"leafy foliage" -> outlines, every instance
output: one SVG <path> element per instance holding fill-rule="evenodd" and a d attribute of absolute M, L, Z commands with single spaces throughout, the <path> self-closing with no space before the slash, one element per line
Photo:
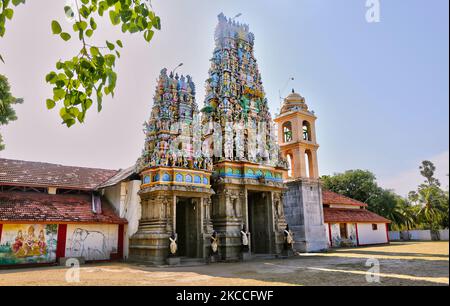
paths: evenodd
<path fill-rule="evenodd" d="M 440 186 L 440 183 L 438 179 L 434 178 L 434 174 L 436 170 L 436 168 L 434 164 L 430 161 L 426 161 L 423 161 L 421 166 L 419 167 L 421 175 L 426 178 L 425 184 L 426 183 L 429 185 L 433 185 Z"/>
<path fill-rule="evenodd" d="M 0 38 L 4 36 L 6 32 L 6 21 L 9 20 L 9 21 L 13 19 L 14 13 L 12 6 L 17 6 L 25 3 L 25 0 L 0 0 Z M 4 60 L 1 54 L 0 55 L 0 62 L 1 60 L 4 64 Z"/>
<path fill-rule="evenodd" d="M 7 78 L 0 74 L 0 126 L 5 125 L 12 121 L 16 120 L 17 118 L 16 114 L 12 106 L 23 102 L 22 99 L 18 99 L 12 96 Z M 0 135 L 0 150 L 4 150 L 4 146 L 1 134 Z"/>
<path fill-rule="evenodd" d="M 95 101 L 97 105 L 97 111 L 101 112 L 103 96 L 114 96 L 117 80 L 117 74 L 115 70 L 116 61 L 120 56 L 120 50 L 124 44 L 119 40 L 114 42 L 106 41 L 102 47 L 89 44 L 88 39 L 92 38 L 97 28 L 96 17 L 105 17 L 109 19 L 112 25 L 121 27 L 123 33 L 141 33 L 142 37 L 149 43 L 153 37 L 156 30 L 161 30 L 161 21 L 151 8 L 150 0 L 75 0 L 75 7 L 64 6 L 64 14 L 69 18 L 74 18 L 72 29 L 66 29 L 56 20 L 51 21 L 50 27 L 52 33 L 64 41 L 70 41 L 75 37 L 80 41 L 81 47 L 76 56 L 66 60 L 59 60 L 56 64 L 56 70 L 48 73 L 45 78 L 46 82 L 52 85 L 53 96 L 45 101 L 48 109 L 52 109 L 58 106 L 60 116 L 64 124 L 69 127 L 77 123 L 83 123 L 87 112 Z M 6 31 L 6 20 L 12 20 L 14 13 L 11 4 L 15 6 L 25 3 L 25 0 L 0 0 L 0 37 L 3 37 Z M 0 53 L 0 61 L 5 61 Z"/>
<path fill-rule="evenodd" d="M 434 177 L 434 175 L 436 168 L 432 162 L 428 161 L 423 161 L 421 166 L 419 167 L 421 175 L 426 179 L 425 183 L 420 185 L 416 191 L 411 191 L 409 194 L 409 200 L 418 206 L 417 217 L 419 223 L 423 224 L 422 227 L 434 230 L 441 228 L 449 228 L 449 194 L 440 188 L 440 181 Z"/>
<path fill-rule="evenodd" d="M 83 124 L 87 110 L 91 107 L 95 98 L 97 105 L 97 111 L 101 111 L 103 97 L 109 95 L 114 96 L 117 79 L 117 74 L 114 69 L 117 60 L 120 56 L 119 49 L 123 47 L 123 43 L 119 39 L 114 43 L 105 40 L 105 46 L 94 46 L 87 43 L 87 39 L 92 37 L 98 27 L 95 18 L 96 14 L 101 17 L 107 14 L 112 24 L 116 26 L 121 25 L 122 32 L 136 33 L 141 32 L 148 43 L 154 35 L 154 29 L 160 30 L 161 26 L 159 19 L 144 1 L 138 0 L 80 0 L 80 4 L 76 0 L 77 8 L 65 7 L 65 13 L 76 19 L 72 29 L 73 35 L 77 36 L 82 45 L 78 55 L 69 60 L 56 62 L 56 71 L 51 71 L 46 77 L 46 81 L 53 86 L 53 97 L 46 101 L 47 109 L 52 109 L 59 103 L 61 104 L 60 113 L 63 123 L 69 127 L 78 122 Z M 72 35 L 64 31 L 58 21 L 52 20 L 51 27 L 53 34 L 58 36 L 65 41 L 71 40 Z"/>

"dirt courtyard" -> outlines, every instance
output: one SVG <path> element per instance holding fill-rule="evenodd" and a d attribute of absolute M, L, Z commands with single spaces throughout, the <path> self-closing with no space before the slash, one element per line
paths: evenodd
<path fill-rule="evenodd" d="M 167 285 L 186 286 L 195 285 L 224 286 L 231 285 L 236 286 L 311 285 L 355 286 L 380 285 L 449 285 L 449 242 L 395 242 L 390 245 L 359 248 L 332 250 L 326 253 L 302 255 L 289 259 L 256 260 L 244 263 L 223 263 L 190 267 L 164 268 L 155 268 L 126 263 L 108 263 L 84 265 L 80 268 L 79 282 L 69 283 L 65 279 L 68 268 L 62 267 L 48 267 L 5 270 L 0 270 L 0 285 Z M 379 271 L 372 267 L 371 279 L 379 277 L 379 282 L 370 282 L 366 280 L 367 272 L 371 267 L 365 265 L 376 261 L 380 264 Z"/>

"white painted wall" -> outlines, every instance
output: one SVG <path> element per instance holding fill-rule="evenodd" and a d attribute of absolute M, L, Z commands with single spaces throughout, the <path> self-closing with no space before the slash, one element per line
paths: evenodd
<path fill-rule="evenodd" d="M 388 242 L 387 238 L 386 225 L 385 223 L 377 223 L 378 227 L 377 231 L 372 229 L 372 224 L 368 223 L 358 223 L 358 232 L 359 244 L 362 245 L 379 244 L 386 243 Z"/>
<path fill-rule="evenodd" d="M 339 224 L 331 224 L 331 233 L 332 247 L 339 247 L 341 241 L 340 230 Z"/>
<path fill-rule="evenodd" d="M 356 224 L 354 223 L 348 223 L 347 226 L 348 239 L 352 242 L 354 246 L 357 246 L 357 239 L 356 228 Z"/>
<path fill-rule="evenodd" d="M 439 230 L 440 240 L 443 241 L 448 241 L 449 239 L 449 230 L 447 229 L 445 230 Z"/>
<path fill-rule="evenodd" d="M 400 236 L 400 232 L 398 231 L 389 231 L 389 239 L 392 241 L 396 241 L 401 240 Z"/>
<path fill-rule="evenodd" d="M 85 260 L 106 260 L 110 259 L 110 253 L 118 253 L 118 225 L 101 224 L 97 225 L 71 224 L 67 226 L 66 249 L 66 257 L 84 257 Z"/>
<path fill-rule="evenodd" d="M 413 240 L 422 240 L 431 241 L 432 239 L 430 230 L 411 230 L 410 232 L 409 230 L 410 239 Z"/>
<path fill-rule="evenodd" d="M 329 224 L 327 223 L 325 223 L 324 226 L 326 234 L 326 236 L 328 247 L 331 247 L 330 235 L 329 230 Z"/>
<path fill-rule="evenodd" d="M 332 248 L 333 247 L 339 247 L 341 244 L 341 242 L 344 242 L 341 236 L 340 231 L 340 224 L 338 223 L 331 224 Z M 357 244 L 356 227 L 356 223 L 347 223 L 347 231 L 348 239 L 344 240 L 346 244 L 352 243 L 355 247 Z M 330 244 L 328 223 L 327 225 L 326 223 L 326 227 L 328 243 Z"/>
<path fill-rule="evenodd" d="M 124 259 L 128 258 L 129 250 L 129 237 L 130 237 L 137 232 L 141 215 L 141 209 L 140 198 L 138 194 L 142 182 L 138 180 L 128 181 L 119 183 L 111 187 L 107 187 L 104 191 L 104 195 L 112 205 L 121 218 L 125 218 L 128 222 L 128 225 L 124 229 Z"/>

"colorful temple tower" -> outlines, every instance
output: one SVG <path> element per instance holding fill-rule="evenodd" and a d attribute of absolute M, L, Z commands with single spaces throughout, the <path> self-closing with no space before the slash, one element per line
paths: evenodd
<path fill-rule="evenodd" d="M 281 159 L 275 130 L 266 99 L 258 66 L 253 52 L 254 44 L 254 36 L 247 25 L 237 23 L 220 13 L 215 35 L 216 46 L 214 51 L 206 87 L 205 106 L 202 110 L 203 134 L 203 146 L 205 154 L 214 158 L 214 176 L 213 187 L 216 193 L 213 197 L 213 225 L 219 236 L 219 245 L 222 258 L 226 260 L 238 259 L 241 255 L 241 230 L 245 227 L 250 233 L 250 254 L 280 254 L 284 239 L 283 232 L 286 226 L 283 208 L 283 193 L 285 189 L 283 174 L 286 169 L 286 163 Z"/>
<path fill-rule="evenodd" d="M 288 161 L 289 170 L 285 175 L 285 179 L 288 189 L 285 195 L 284 202 L 286 218 L 295 237 L 295 249 L 300 252 L 312 252 L 327 249 L 327 242 L 324 221 L 322 198 L 322 189 L 319 175 L 317 153 L 319 146 L 317 142 L 315 124 L 317 118 L 313 112 L 309 110 L 304 97 L 292 90 L 291 94 L 285 98 L 280 114 L 275 120 L 278 125 L 278 142 L 280 146 L 282 156 Z"/>
<path fill-rule="evenodd" d="M 212 160 L 201 153 L 200 125 L 197 105 L 195 101 L 195 87 L 190 76 L 167 75 L 167 70 L 163 69 L 159 77 L 150 119 L 145 125 L 146 140 L 142 156 L 138 161 L 136 171 L 140 174 L 142 181 L 140 193 L 142 211 L 138 231 L 130 240 L 130 259 L 157 264 L 164 264 L 169 253 L 169 237 L 176 233 L 178 237 L 178 257 L 206 258 L 210 245 L 209 238 L 213 232 L 211 217 L 211 196 L 214 192 L 211 188 Z"/>

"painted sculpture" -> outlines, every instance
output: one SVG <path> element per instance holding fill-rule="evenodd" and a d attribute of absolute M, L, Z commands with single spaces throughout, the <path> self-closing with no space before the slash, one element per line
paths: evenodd
<path fill-rule="evenodd" d="M 169 236 L 170 243 L 169 248 L 170 246 L 170 252 L 172 256 L 175 256 L 177 252 L 178 248 L 177 241 L 177 236 L 174 232 L 171 236 L 170 238 Z"/>
<path fill-rule="evenodd" d="M 146 134 L 145 145 L 142 155 L 137 164 L 138 172 L 142 171 L 143 169 L 155 167 L 174 167 L 195 169 L 212 171 L 212 161 L 210 157 L 202 153 L 200 142 L 201 138 L 201 131 L 198 108 L 195 99 L 196 89 L 191 77 L 171 73 L 167 75 L 167 69 L 163 69 L 160 74 L 154 98 L 154 103 L 149 121 L 144 124 L 145 127 L 144 132 Z"/>
<path fill-rule="evenodd" d="M 290 229 L 289 230 L 289 225 L 287 225 L 285 231 L 284 229 L 285 243 L 285 249 L 288 250 L 288 249 L 292 249 L 295 242 L 294 243 L 293 235 Z"/>
<path fill-rule="evenodd" d="M 246 161 L 274 167 L 279 166 L 287 166 L 281 158 L 273 124 L 256 59 L 253 52 L 254 42 L 254 35 L 249 30 L 248 25 L 240 24 L 228 19 L 221 13 L 215 35 L 216 46 L 211 61 L 211 66 L 206 86 L 206 93 L 205 106 L 202 110 L 204 115 L 202 119 L 204 127 L 212 122 L 219 124 L 224 140 L 223 151 L 217 158 L 229 161 Z"/>
<path fill-rule="evenodd" d="M 217 254 L 218 250 L 218 240 L 217 233 L 214 231 L 212 235 L 210 240 L 211 244 L 212 255 L 213 255 Z"/>

